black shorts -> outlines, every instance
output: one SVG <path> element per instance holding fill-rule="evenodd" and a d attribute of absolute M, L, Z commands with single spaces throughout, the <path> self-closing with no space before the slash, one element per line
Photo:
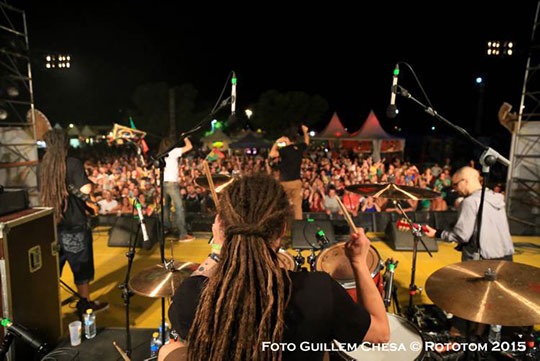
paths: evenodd
<path fill-rule="evenodd" d="M 66 261 L 68 262 L 74 275 L 74 280 L 75 284 L 79 285 L 88 283 L 94 279 L 94 269 L 92 239 L 92 233 L 90 228 L 84 226 L 79 228 L 69 229 L 58 228 L 58 242 L 60 246 L 59 258 L 60 274 Z"/>

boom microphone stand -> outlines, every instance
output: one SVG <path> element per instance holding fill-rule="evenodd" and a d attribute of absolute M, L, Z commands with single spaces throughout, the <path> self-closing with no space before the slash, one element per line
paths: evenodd
<path fill-rule="evenodd" d="M 476 237 L 473 241 L 479 257 L 480 251 L 480 235 L 482 223 L 486 184 L 489 178 L 490 167 L 498 162 L 507 167 L 510 165 L 510 161 L 498 153 L 498 152 L 482 143 L 472 136 L 464 129 L 452 123 L 439 114 L 431 106 L 427 106 L 412 96 L 408 90 L 398 85 L 394 85 L 392 88 L 392 92 L 411 100 L 421 106 L 425 112 L 453 129 L 460 134 L 472 144 L 483 150 L 483 152 L 479 159 L 482 166 L 482 173 L 484 180 L 482 184 L 481 197 L 477 217 L 476 227 L 477 227 Z"/>
<path fill-rule="evenodd" d="M 192 129 L 181 134 L 178 141 L 162 153 L 151 158 L 155 168 L 159 168 L 160 176 L 160 181 L 159 186 L 161 187 L 160 198 L 161 215 L 157 227 L 158 241 L 159 239 L 161 260 L 162 264 L 166 265 L 165 256 L 164 213 L 164 181 L 165 159 L 170 151 L 177 147 L 183 146 L 184 142 L 184 138 L 190 136 L 209 124 L 212 119 L 214 119 L 216 114 L 231 102 L 231 97 L 227 98 L 220 103 L 225 87 L 224 87 L 222 92 L 218 101 L 210 113 L 204 118 Z M 162 314 L 162 330 L 165 330 L 165 298 L 161 298 Z M 165 344 L 165 332 L 162 332 L 162 344 Z M 226 87 L 230 78 L 234 72 L 231 72 L 226 82 Z"/>

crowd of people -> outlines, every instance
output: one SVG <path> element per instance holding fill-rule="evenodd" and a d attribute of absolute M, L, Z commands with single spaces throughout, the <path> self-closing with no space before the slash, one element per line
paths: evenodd
<path fill-rule="evenodd" d="M 329 151 L 323 146 L 313 146 L 305 152 L 301 165 L 302 195 L 302 212 L 325 212 L 331 217 L 342 214 L 336 199 L 338 196 L 353 216 L 357 216 L 361 212 L 387 212 L 397 211 L 395 205 L 382 198 L 364 197 L 346 190 L 347 185 L 360 184 L 392 183 L 432 190 L 442 194 L 439 198 L 432 200 L 400 202 L 405 211 L 441 211 L 455 209 L 460 198 L 451 194 L 452 187 L 451 183 L 452 163 L 448 158 L 441 164 L 430 164 L 422 167 L 403 161 L 398 157 L 376 161 L 369 157 L 346 150 L 340 151 Z M 152 170 L 142 166 L 140 159 L 128 148 L 111 147 L 107 152 L 90 152 L 82 155 L 88 177 L 94 184 L 93 196 L 99 205 L 101 215 L 120 215 L 133 213 L 133 198 L 137 198 L 145 214 L 149 216 L 159 211 L 160 195 L 160 187 L 156 187 L 156 178 L 159 178 L 159 170 Z M 205 176 L 201 164 L 208 154 L 201 151 L 194 151 L 179 159 L 178 183 L 186 212 L 212 212 L 214 208 L 210 193 L 196 183 L 196 178 Z M 232 176 L 253 175 L 261 172 L 271 174 L 279 180 L 278 160 L 261 153 L 255 156 L 249 155 L 233 155 L 208 161 L 211 174 L 224 174 Z M 502 192 L 502 186 L 498 185 L 494 187 L 494 192 Z"/>

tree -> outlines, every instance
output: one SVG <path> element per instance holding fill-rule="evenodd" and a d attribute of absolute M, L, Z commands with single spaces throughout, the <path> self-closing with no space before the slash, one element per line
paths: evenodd
<path fill-rule="evenodd" d="M 170 90 L 174 90 L 174 111 L 176 134 L 190 129 L 197 123 L 199 114 L 195 112 L 195 101 L 199 92 L 190 84 L 183 84 L 170 89 L 168 84 L 163 82 L 140 85 L 136 88 L 133 94 L 132 98 L 134 109 L 129 112 L 134 116 L 137 127 L 142 130 L 157 136 L 162 137 L 168 136 L 171 127 L 169 122 L 170 112 L 169 104 L 170 100 L 169 94 Z"/>
<path fill-rule="evenodd" d="M 294 127 L 300 129 L 300 125 L 303 124 L 310 126 L 320 121 L 328 109 L 328 103 L 325 99 L 318 95 L 312 96 L 304 92 L 296 91 L 281 93 L 276 90 L 269 90 L 261 95 L 253 108 L 253 116 L 250 121 L 256 129 L 261 129 L 267 132 L 268 136 L 273 138 L 281 136 L 284 130 Z"/>

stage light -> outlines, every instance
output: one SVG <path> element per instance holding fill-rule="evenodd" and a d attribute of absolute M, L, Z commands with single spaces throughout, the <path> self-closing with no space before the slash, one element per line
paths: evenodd
<path fill-rule="evenodd" d="M 49 63 L 51 60 L 51 56 L 47 56 L 46 59 Z"/>
<path fill-rule="evenodd" d="M 316 132 L 315 134 L 315 131 L 310 131 L 309 134 L 311 137 L 315 136 Z"/>
<path fill-rule="evenodd" d="M 46 68 L 51 68 L 51 64 L 47 63 L 46 66 Z"/>
<path fill-rule="evenodd" d="M 72 124 L 71 122 L 69 125 L 69 128 L 73 128 L 74 126 L 73 122 Z"/>
<path fill-rule="evenodd" d="M 433 131 L 437 128 L 434 126 L 432 126 L 431 129 Z"/>
<path fill-rule="evenodd" d="M 488 44 L 488 47 L 491 47 L 492 46 L 492 42 L 488 42 L 487 46 Z"/>
<path fill-rule="evenodd" d="M 68 63 L 70 62 L 66 63 L 66 67 L 69 68 L 70 68 L 70 63 Z"/>
<path fill-rule="evenodd" d="M 248 109 L 247 110 L 246 108 L 245 113 L 248 118 L 249 120 L 253 114 L 252 110 Z"/>
<path fill-rule="evenodd" d="M 487 50 L 487 55 L 492 55 L 492 50 L 490 49 Z"/>
<path fill-rule="evenodd" d="M 398 114 L 399 114 L 399 109 L 396 108 L 395 113 Z"/>
<path fill-rule="evenodd" d="M 508 55 L 511 56 L 513 55 L 513 52 L 510 48 L 507 52 Z"/>
<path fill-rule="evenodd" d="M 476 79 L 476 83 L 478 84 L 482 84 L 483 80 L 483 78 L 481 77 L 477 77 Z"/>
<path fill-rule="evenodd" d="M 8 116 L 8 115 L 7 111 L 4 109 L 0 109 L 0 120 L 6 120 Z"/>
<path fill-rule="evenodd" d="M 513 48 L 513 42 L 509 42 L 508 44 L 508 48 Z"/>
<path fill-rule="evenodd" d="M 71 60 L 70 56 L 67 56 L 67 61 L 70 61 Z"/>

